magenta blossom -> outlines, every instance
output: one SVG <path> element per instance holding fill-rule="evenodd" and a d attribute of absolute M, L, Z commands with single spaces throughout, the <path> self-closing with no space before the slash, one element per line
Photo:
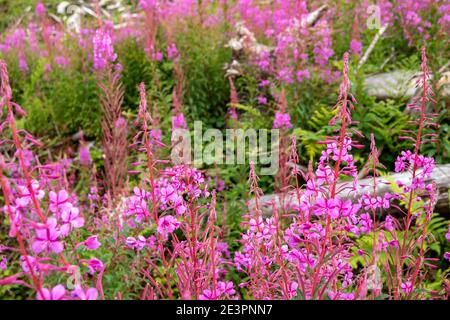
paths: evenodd
<path fill-rule="evenodd" d="M 285 128 L 283 129 L 288 129 L 292 128 L 292 126 L 290 116 L 288 113 L 283 113 L 279 111 L 277 111 L 275 115 L 273 126 L 274 129 Z"/>
<path fill-rule="evenodd" d="M 21 207 L 25 207 L 29 205 L 32 201 L 32 196 L 29 190 L 26 186 L 19 185 L 17 187 L 19 194 L 19 195 L 16 199 L 16 204 Z M 40 188 L 39 182 L 35 180 L 34 179 L 31 183 L 31 188 L 33 191 L 35 197 L 40 200 L 41 199 L 45 196 L 45 192 L 42 190 Z"/>
<path fill-rule="evenodd" d="M 199 300 L 214 300 L 218 299 L 217 291 L 215 294 L 213 290 L 205 289 L 202 294 L 199 295 Z"/>
<path fill-rule="evenodd" d="M 168 234 L 170 234 L 180 227 L 180 222 L 174 217 L 170 215 L 166 216 L 162 217 L 159 221 L 157 229 L 157 232 L 162 235 L 164 239 L 167 239 Z"/>
<path fill-rule="evenodd" d="M 180 112 L 176 115 L 172 117 L 172 130 L 178 129 L 182 128 L 186 130 L 187 126 L 185 119 L 184 114 Z"/>
<path fill-rule="evenodd" d="M 98 296 L 98 292 L 97 289 L 93 288 L 90 288 L 85 291 L 81 288 L 79 288 L 72 291 L 72 297 L 77 298 L 81 300 L 97 300 Z"/>
<path fill-rule="evenodd" d="M 261 95 L 260 94 L 257 98 L 259 104 L 263 105 L 267 104 L 267 98 L 265 96 Z"/>
<path fill-rule="evenodd" d="M 61 285 L 54 286 L 51 290 L 46 288 L 41 288 L 41 289 L 37 294 L 37 300 L 63 300 L 66 292 L 65 288 Z"/>
<path fill-rule="evenodd" d="M 49 199 L 50 203 L 49 210 L 54 213 L 58 213 L 62 211 L 67 211 L 71 209 L 72 205 L 69 201 L 69 196 L 66 190 L 61 190 L 57 193 L 56 193 L 52 191 L 49 192 Z"/>
<path fill-rule="evenodd" d="M 362 43 L 359 41 L 355 39 L 352 39 L 350 45 L 350 49 L 353 54 L 357 55 L 361 55 L 362 51 Z"/>
<path fill-rule="evenodd" d="M 306 70 L 298 70 L 296 76 L 297 76 L 297 80 L 298 82 L 302 82 L 306 79 L 310 79 L 310 73 L 308 69 L 304 69 Z"/>
<path fill-rule="evenodd" d="M 35 240 L 32 245 L 32 248 L 35 253 L 39 253 L 43 251 L 51 251 L 58 254 L 62 252 L 64 248 L 63 243 L 59 241 L 59 232 L 56 227 L 57 227 L 57 222 L 55 218 L 50 218 L 44 226 L 39 226 L 36 230 L 36 235 Z"/>
<path fill-rule="evenodd" d="M 46 9 L 42 2 L 39 1 L 36 5 L 35 9 L 35 13 L 37 17 L 43 17 L 45 15 L 46 11 Z"/>
<path fill-rule="evenodd" d="M 98 236 L 96 235 L 94 235 L 87 238 L 82 244 L 88 248 L 90 250 L 94 250 L 98 249 L 101 245 L 101 244 L 98 240 Z"/>
<path fill-rule="evenodd" d="M 413 289 L 413 285 L 412 285 L 411 281 L 407 281 L 401 284 L 401 286 L 402 290 L 407 294 L 411 293 Z"/>
<path fill-rule="evenodd" d="M 297 282 L 294 281 L 290 283 L 289 288 L 289 296 L 291 299 L 295 297 L 296 295 L 297 297 L 297 291 L 299 286 Z"/>
<path fill-rule="evenodd" d="M 92 163 L 92 159 L 89 150 L 89 145 L 85 144 L 84 143 L 81 147 L 80 145 L 79 156 L 79 161 L 82 166 L 88 166 Z"/>
<path fill-rule="evenodd" d="M 178 51 L 176 45 L 173 43 L 167 47 L 167 55 L 170 60 L 171 60 L 177 57 L 178 55 Z"/>
<path fill-rule="evenodd" d="M 152 54 L 152 58 L 154 61 L 158 61 L 158 62 L 163 60 L 163 53 L 159 51 L 156 52 Z"/>
<path fill-rule="evenodd" d="M 395 230 L 394 222 L 393 218 L 389 215 L 388 215 L 385 220 L 385 222 L 384 226 L 386 230 L 391 231 L 391 232 Z"/>
<path fill-rule="evenodd" d="M 234 295 L 236 291 L 235 291 L 234 287 L 233 282 L 229 281 L 223 282 L 225 281 L 219 281 L 217 285 L 217 290 L 219 291 L 221 295 L 225 295 L 229 296 Z"/>
<path fill-rule="evenodd" d="M 104 269 L 104 265 L 102 261 L 96 258 L 91 258 L 93 259 L 86 260 L 82 260 L 82 262 L 86 263 L 89 269 L 89 273 L 91 274 L 95 274 L 95 273 L 103 270 Z"/>
<path fill-rule="evenodd" d="M 94 69 L 97 70 L 103 69 L 110 63 L 115 61 L 117 57 L 115 53 L 113 48 L 111 36 L 108 31 L 100 28 L 96 30 L 95 36 L 93 37 L 94 59 Z"/>
<path fill-rule="evenodd" d="M 126 243 L 128 247 L 135 249 L 139 251 L 143 249 L 147 244 L 147 240 L 144 236 L 140 235 L 139 235 L 137 239 L 133 237 L 129 237 L 126 239 Z"/>
<path fill-rule="evenodd" d="M 62 236 L 67 236 L 70 232 L 71 230 L 80 228 L 84 226 L 84 222 L 85 222 L 84 218 L 80 216 L 79 209 L 75 207 L 73 207 L 68 210 L 61 213 L 61 225 L 60 232 Z"/>

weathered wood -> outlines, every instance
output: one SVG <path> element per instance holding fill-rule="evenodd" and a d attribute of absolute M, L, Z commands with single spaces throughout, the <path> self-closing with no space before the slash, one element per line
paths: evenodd
<path fill-rule="evenodd" d="M 375 74 L 367 77 L 364 82 L 365 89 L 369 95 L 374 96 L 379 99 L 396 98 L 410 98 L 416 94 L 416 83 L 419 76 L 420 78 L 421 73 L 410 71 L 394 71 L 394 72 Z M 442 87 L 441 96 L 450 96 L 450 72 L 444 72 L 438 82 L 438 88 Z"/>
<path fill-rule="evenodd" d="M 444 165 L 439 165 L 434 169 L 431 178 L 427 181 L 429 182 L 433 181 L 436 185 L 438 192 L 438 197 L 434 212 L 444 213 L 448 215 L 449 209 L 450 168 L 450 164 Z M 381 195 L 392 191 L 390 181 L 400 182 L 404 184 L 410 184 L 412 177 L 411 173 L 408 172 L 404 173 L 396 173 L 389 175 L 387 179 L 384 177 L 377 177 L 376 190 L 376 195 Z M 349 195 L 348 187 L 345 191 L 345 183 L 339 183 L 336 189 L 341 191 L 337 195 L 345 199 L 351 198 L 355 200 L 363 194 L 373 192 L 373 180 L 370 178 L 360 180 L 358 190 L 356 195 Z M 260 199 L 262 214 L 269 217 L 272 213 L 272 203 L 274 202 L 277 207 L 280 208 L 281 204 L 280 196 L 275 194 L 269 194 L 267 195 L 263 195 Z M 298 205 L 297 197 L 295 192 L 290 192 L 284 196 L 284 206 L 293 206 Z M 253 198 L 249 203 L 249 208 L 254 208 L 255 203 Z"/>

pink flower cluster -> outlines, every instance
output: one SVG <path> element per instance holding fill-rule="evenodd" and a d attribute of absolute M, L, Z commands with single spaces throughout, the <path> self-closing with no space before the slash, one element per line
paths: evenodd
<path fill-rule="evenodd" d="M 187 129 L 187 124 L 183 113 L 181 112 L 172 117 L 172 130 L 181 129 Z"/>
<path fill-rule="evenodd" d="M 421 189 L 425 189 L 429 191 L 432 189 L 432 185 L 426 183 L 426 180 L 431 178 L 431 173 L 435 167 L 435 163 L 434 159 L 430 157 L 426 157 L 422 155 L 415 156 L 411 151 L 407 150 L 408 151 L 402 151 L 400 156 L 398 156 L 395 162 L 395 172 L 403 172 L 407 170 L 419 170 L 413 179 L 410 186 L 403 185 L 400 181 L 399 183 L 403 188 L 405 192 L 409 192 L 410 189 L 414 190 Z"/>
<path fill-rule="evenodd" d="M 92 41 L 94 53 L 93 51 L 93 65 L 95 70 L 101 70 L 105 68 L 109 63 L 113 63 L 117 58 L 116 54 L 113 47 L 112 38 L 109 30 L 105 28 L 100 28 L 96 30 L 96 31 Z"/>
<path fill-rule="evenodd" d="M 273 128 L 276 129 L 288 129 L 292 128 L 291 119 L 289 114 L 287 113 L 283 113 L 279 111 L 278 110 L 275 114 L 275 120 L 274 118 Z"/>

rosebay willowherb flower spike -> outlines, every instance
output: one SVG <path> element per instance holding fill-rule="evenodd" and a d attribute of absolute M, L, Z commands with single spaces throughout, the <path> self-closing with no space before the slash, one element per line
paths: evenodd
<path fill-rule="evenodd" d="M 420 115 L 416 122 L 417 132 L 406 131 L 413 135 L 405 138 L 414 142 L 414 151 L 403 151 L 395 163 L 395 171 L 402 172 L 407 170 L 411 173 L 412 179 L 410 184 L 401 184 L 402 195 L 406 200 L 406 210 L 404 220 L 405 230 L 403 234 L 401 248 L 399 253 L 401 257 L 396 269 L 395 290 L 395 297 L 400 298 L 402 293 L 410 299 L 416 292 L 417 286 L 419 286 L 423 277 L 421 271 L 425 266 L 425 246 L 428 236 L 428 225 L 430 221 L 436 199 L 436 186 L 426 180 L 430 178 L 435 165 L 434 159 L 420 155 L 420 149 L 423 144 L 435 140 L 437 135 L 431 133 L 427 133 L 427 129 L 438 125 L 432 121 L 435 114 L 427 112 L 428 103 L 435 103 L 433 91 L 429 82 L 430 78 L 425 47 L 421 50 L 422 61 L 421 66 L 422 73 L 417 81 L 418 95 L 408 107 Z M 405 272 L 404 265 L 408 256 L 415 257 L 413 264 Z M 419 244 L 419 252 L 414 254 L 417 244 Z M 415 228 L 411 228 L 413 221 L 417 221 Z M 428 197 L 428 201 L 422 202 L 424 197 Z"/>
<path fill-rule="evenodd" d="M 12 142 L 6 139 L 14 151 L 10 162 L 6 163 L 7 153 L 0 155 L 0 183 L 5 204 L 3 208 L 9 219 L 10 230 L 9 235 L 17 240 L 19 246 L 20 258 L 19 264 L 20 271 L 10 279 L 9 284 L 19 284 L 35 290 L 37 299 L 42 300 L 54 299 L 59 300 L 67 297 L 66 289 L 61 285 L 56 285 L 51 291 L 44 286 L 48 278 L 59 272 L 59 277 L 72 273 L 74 267 L 78 269 L 79 256 L 70 254 L 80 245 L 66 239 L 74 234 L 74 230 L 84 227 L 85 221 L 73 197 L 64 189 L 56 192 L 51 189 L 56 186 L 51 183 L 45 183 L 47 176 L 39 174 L 46 165 L 37 165 L 38 159 L 34 159 L 31 147 L 38 145 L 29 133 L 17 129 L 13 109 L 18 110 L 18 105 L 11 100 L 11 91 L 6 64 L 0 60 L 0 77 L 1 81 L 0 90 L 2 105 L 7 105 L 7 117 L 6 122 L 11 132 Z M 97 289 L 89 288 L 90 298 L 96 298 Z M 81 275 L 78 284 L 81 285 Z M 27 283 L 27 277 L 32 284 Z M 20 137 L 23 133 L 25 140 Z"/>

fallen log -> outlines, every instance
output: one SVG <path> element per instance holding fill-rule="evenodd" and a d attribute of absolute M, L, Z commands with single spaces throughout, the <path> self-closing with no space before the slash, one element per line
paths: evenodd
<path fill-rule="evenodd" d="M 371 96 L 373 96 L 379 99 L 396 98 L 412 98 L 416 93 L 416 84 L 417 80 L 421 75 L 421 73 L 410 71 L 395 71 L 393 72 L 376 74 L 366 77 L 364 81 L 364 86 L 367 93 Z M 445 97 L 450 95 L 450 72 L 443 72 L 438 82 L 438 88 L 442 87 L 441 95 Z"/>
<path fill-rule="evenodd" d="M 450 163 L 443 165 L 438 165 L 433 171 L 431 178 L 426 182 L 431 183 L 435 183 L 438 194 L 437 202 L 434 211 L 441 213 L 447 216 L 449 215 Z M 293 207 L 298 205 L 298 200 L 295 192 L 290 191 L 282 197 L 278 194 L 270 194 L 261 196 L 260 201 L 262 212 L 264 216 L 272 216 L 273 204 L 279 208 L 284 207 Z M 396 173 L 385 176 L 377 177 L 376 184 L 376 192 L 377 196 L 381 196 L 388 192 L 392 192 L 391 181 L 398 182 L 405 184 L 410 184 L 412 177 L 410 172 Z M 369 193 L 373 193 L 373 182 L 372 178 L 360 179 L 356 194 L 349 194 L 349 189 L 344 187 L 349 183 L 339 183 L 336 190 L 341 190 L 336 194 L 343 199 L 353 199 L 355 202 L 362 194 Z M 250 209 L 255 209 L 255 200 L 251 199 L 248 204 Z M 283 206 L 280 204 L 284 202 Z"/>

